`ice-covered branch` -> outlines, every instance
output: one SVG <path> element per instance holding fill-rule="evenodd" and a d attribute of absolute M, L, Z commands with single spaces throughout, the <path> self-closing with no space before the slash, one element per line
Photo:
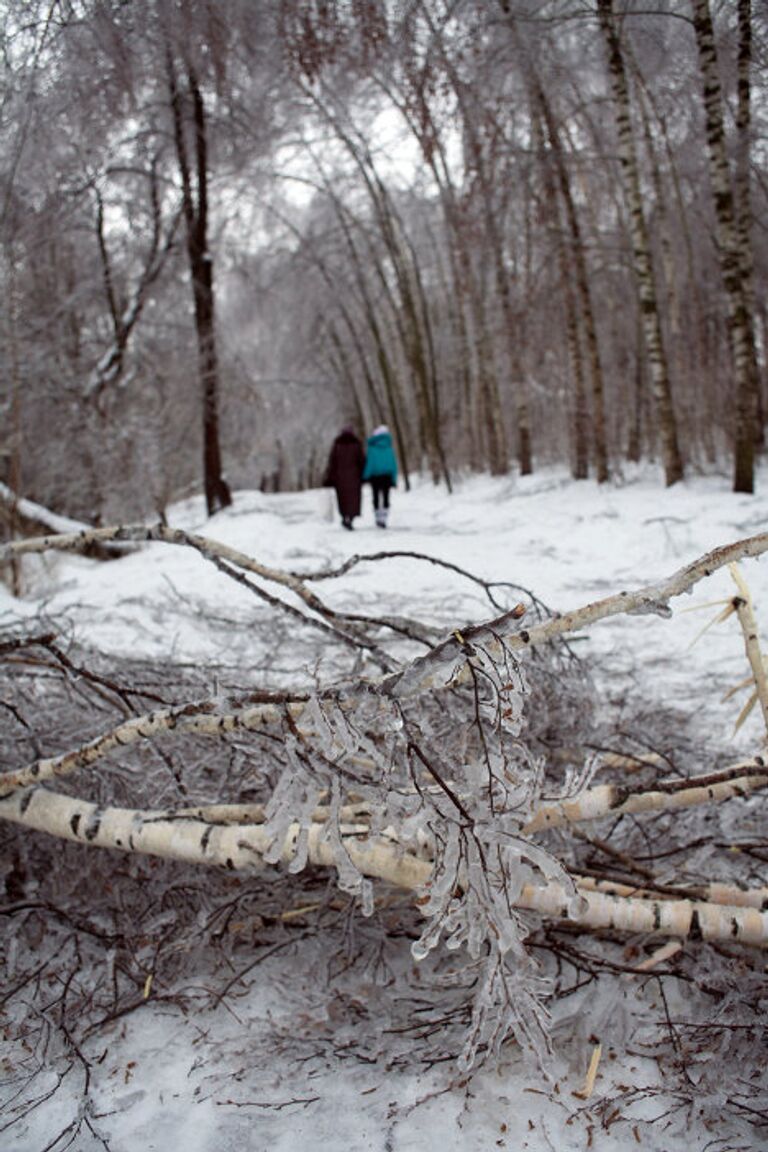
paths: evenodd
<path fill-rule="evenodd" d="M 595 892 L 608 895 L 655 900 L 662 899 L 673 894 L 679 897 L 710 904 L 730 905 L 753 908 L 763 912 L 768 908 L 768 887 L 743 888 L 730 883 L 716 882 L 686 886 L 688 890 L 682 893 L 679 886 L 674 886 L 674 893 L 670 893 L 671 886 L 632 885 L 622 881 L 581 875 L 575 872 L 577 887 L 582 893 Z"/>
<path fill-rule="evenodd" d="M 654 789 L 643 791 L 632 791 L 624 785 L 613 784 L 601 785 L 586 790 L 579 796 L 572 800 L 543 804 L 523 829 L 528 834 L 551 828 L 627 814 L 638 814 L 653 811 L 673 811 L 746 795 L 755 790 L 768 786 L 768 768 L 759 757 L 749 761 L 745 761 L 722 772 L 674 782 L 674 788 L 657 785 Z"/>
<path fill-rule="evenodd" d="M 57 731 L 54 756 L 37 731 L 23 687 L 8 710 L 19 736 L 9 741 L 0 786 L 0 820 L 75 843 L 262 875 L 281 863 L 292 874 L 310 866 L 334 869 L 337 888 L 360 899 L 364 914 L 374 911 L 373 878 L 415 893 L 424 928 L 411 949 L 419 961 L 443 943 L 450 951 L 466 947 L 466 970 L 476 990 L 466 1065 L 473 1060 L 477 1035 L 491 1052 L 499 1035 L 524 1035 L 541 1008 L 528 912 L 553 920 L 568 919 L 583 929 L 668 935 L 763 945 L 768 937 L 762 884 L 750 866 L 745 897 L 731 881 L 739 870 L 730 859 L 721 873 L 724 885 L 663 883 L 650 868 L 632 867 L 631 842 L 642 830 L 624 816 L 675 812 L 748 795 L 768 785 L 768 767 L 759 757 L 693 778 L 679 765 L 673 780 L 657 779 L 666 757 L 643 757 L 644 781 L 631 789 L 619 760 L 605 764 L 618 782 L 588 787 L 595 759 L 586 749 L 603 746 L 589 678 L 562 641 L 570 634 L 609 616 L 646 612 L 668 614 L 668 602 L 726 564 L 768 551 L 768 534 L 713 551 L 658 583 L 524 626 L 522 604 L 479 626 L 460 626 L 423 656 L 406 663 L 401 645 L 386 652 L 377 645 L 381 621 L 334 611 L 297 574 L 274 569 L 218 541 L 159 525 L 98 529 L 17 542 L 0 548 L 0 559 L 48 550 L 77 551 L 99 544 L 159 542 L 188 547 L 280 609 L 372 657 L 356 677 L 302 691 L 243 691 L 225 696 L 195 680 L 201 700 L 185 688 L 177 703 L 125 720 L 126 706 L 113 713 L 107 730 L 64 751 Z M 584 839 L 637 874 L 642 890 L 573 878 L 562 861 L 583 864 Z M 51 696 L 87 712 L 88 731 L 95 731 L 91 702 L 80 696 L 79 679 L 66 672 Z M 97 766 L 102 769 L 86 781 L 89 799 L 55 793 L 42 785 Z M 608 817 L 615 823 L 609 842 L 586 838 L 575 825 Z M 398 617 L 395 631 L 426 644 L 426 627 Z M 170 769 L 170 782 L 144 770 L 157 761 Z M 18 646 L 9 651 L 11 682 L 18 669 Z M 79 731 L 69 715 L 65 731 Z"/>
<path fill-rule="evenodd" d="M 18 789 L 47 780 L 69 775 L 100 760 L 116 748 L 123 748 L 142 740 L 149 740 L 166 733 L 218 736 L 238 730 L 255 730 L 279 719 L 283 708 L 300 708 L 302 705 L 262 703 L 235 713 L 217 714 L 214 701 L 205 702 L 158 710 L 130 719 L 83 745 L 58 756 L 45 758 L 16 771 L 0 774 L 0 797 Z"/>
<path fill-rule="evenodd" d="M 631 790 L 623 785 L 600 785 L 586 790 L 573 800 L 542 803 L 522 829 L 523 835 L 533 835 L 545 830 L 622 815 L 681 810 L 709 803 L 719 803 L 735 798 L 746 797 L 755 791 L 768 786 L 768 768 L 758 759 L 745 761 L 718 772 L 675 781 L 673 787 L 661 783 L 649 790 Z M 176 812 L 175 817 L 191 817 L 217 824 L 261 823 L 266 819 L 264 806 L 249 804 L 219 804 L 194 807 Z M 340 810 L 340 820 L 366 826 L 371 816 L 371 804 L 362 802 L 345 804 Z M 323 823 L 329 819 L 331 811 L 328 805 L 318 805 L 311 814 L 312 822 Z"/>
<path fill-rule="evenodd" d="M 410 669 L 399 676 L 412 691 L 419 691 L 428 667 L 456 657 L 466 643 L 502 641 L 516 650 L 537 646 L 615 615 L 651 613 L 667 614 L 669 600 L 691 590 L 696 584 L 716 571 L 743 558 L 760 556 L 768 550 L 768 534 L 759 534 L 710 551 L 667 578 L 631 592 L 622 592 L 553 617 L 528 629 L 520 628 L 520 609 L 516 608 L 489 622 L 463 630 L 462 635 L 454 635 L 427 655 L 414 663 L 418 673 L 415 677 Z M 95 542 L 160 542 L 191 547 L 207 558 L 217 557 L 239 568 L 289 589 L 312 610 L 325 617 L 343 616 L 328 607 L 295 575 L 260 563 L 240 551 L 211 539 L 157 524 L 108 527 L 10 542 L 0 546 L 0 564 L 15 556 L 52 550 L 80 552 Z"/>
<path fill-rule="evenodd" d="M 98 805 L 38 788 L 0 802 L 0 815 L 12 822 L 71 841 L 230 869 L 262 870 L 272 842 L 265 825 L 226 825 L 186 818 L 174 819 L 165 814 Z M 762 946 L 768 943 L 768 914 L 751 907 L 687 900 L 646 899 L 595 891 L 582 891 L 579 906 L 558 882 L 523 885 L 515 902 L 517 907 L 549 918 L 568 919 L 587 928 L 731 941 Z M 378 878 L 402 888 L 429 891 L 433 876 L 433 864 L 409 853 L 385 837 L 368 838 L 365 827 L 341 825 L 342 844 L 354 867 L 364 876 Z M 304 830 L 308 863 L 318 866 L 338 865 L 337 849 L 323 825 L 315 824 Z M 289 827 L 280 851 L 271 860 L 291 864 L 302 828 L 295 823 Z"/>
<path fill-rule="evenodd" d="M 344 644 L 366 650 L 383 671 L 392 671 L 393 663 L 369 638 L 369 630 L 385 627 L 422 643 L 430 644 L 436 637 L 435 630 L 417 621 L 404 618 L 372 618 L 335 611 L 293 574 L 261 563 L 242 552 L 215 540 L 161 524 L 117 526 L 89 530 L 85 525 L 79 530 L 16 541 L 0 546 L 0 565 L 17 556 L 51 551 L 84 552 L 94 547 L 126 542 L 135 543 L 157 542 L 191 548 L 231 578 L 235 579 L 282 611 L 293 612 L 303 623 L 322 627 Z M 245 573 L 286 589 L 297 597 L 312 615 L 300 615 L 289 603 L 277 599 L 246 579 Z"/>
<path fill-rule="evenodd" d="M 273 845 L 274 838 L 265 824 L 223 824 L 162 812 L 154 812 L 110 806 L 106 807 L 41 788 L 32 788 L 0 802 L 0 816 L 11 822 L 67 840 L 101 848 L 108 848 L 235 870 L 259 871 L 266 867 L 264 856 Z M 431 864 L 405 852 L 382 838 L 368 838 L 366 826 L 341 824 L 340 828 L 346 851 L 361 874 L 384 879 L 398 886 L 410 889 L 418 888 L 430 878 Z M 325 825 L 315 824 L 308 828 L 308 862 L 321 867 L 339 863 Z M 289 862 L 294 859 L 301 826 L 292 823 L 287 830 L 281 847 L 270 863 Z"/>
<path fill-rule="evenodd" d="M 457 668 L 457 662 L 477 644 L 482 644 L 491 655 L 496 655 L 503 646 L 512 653 L 536 647 L 578 631 L 601 620 L 620 615 L 653 614 L 670 615 L 669 601 L 689 591 L 698 583 L 718 570 L 743 558 L 760 556 L 768 550 L 768 534 L 760 534 L 710 551 L 667 578 L 631 592 L 621 592 L 556 616 L 527 628 L 521 626 L 519 613 L 514 609 L 493 620 L 453 634 L 449 639 L 400 673 L 392 689 L 399 695 L 413 695 L 444 682 L 446 675 L 454 682 L 469 675 L 467 668 Z"/>

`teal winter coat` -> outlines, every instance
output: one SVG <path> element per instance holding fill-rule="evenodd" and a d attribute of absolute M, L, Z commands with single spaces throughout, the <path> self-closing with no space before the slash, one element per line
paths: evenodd
<path fill-rule="evenodd" d="M 366 459 L 362 478 L 363 482 L 369 480 L 373 477 L 389 476 L 393 485 L 397 482 L 398 469 L 393 447 L 391 434 L 387 431 L 374 432 L 367 440 L 366 447 Z"/>

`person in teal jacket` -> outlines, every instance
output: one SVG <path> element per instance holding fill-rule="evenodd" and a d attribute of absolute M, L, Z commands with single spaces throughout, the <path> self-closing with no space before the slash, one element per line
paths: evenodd
<path fill-rule="evenodd" d="M 371 483 L 376 523 L 379 528 L 387 528 L 390 489 L 396 484 L 398 472 L 391 435 L 387 426 L 383 424 L 375 428 L 366 441 L 366 459 L 362 479 Z"/>

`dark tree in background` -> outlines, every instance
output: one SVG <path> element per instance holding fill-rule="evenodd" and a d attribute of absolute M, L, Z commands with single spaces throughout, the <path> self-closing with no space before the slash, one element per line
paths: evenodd
<path fill-rule="evenodd" d="M 200 377 L 202 389 L 204 482 L 206 502 L 209 516 L 232 503 L 230 490 L 222 474 L 218 406 L 219 381 L 216 348 L 213 258 L 209 249 L 208 224 L 208 155 L 207 126 L 204 100 L 193 66 L 187 62 L 185 69 L 186 92 L 181 91 L 172 49 L 169 43 L 167 50 L 168 83 L 173 123 L 175 148 L 182 188 L 182 200 L 186 230 L 187 250 L 193 294 Z M 191 159 L 188 153 L 187 133 L 191 140 Z"/>

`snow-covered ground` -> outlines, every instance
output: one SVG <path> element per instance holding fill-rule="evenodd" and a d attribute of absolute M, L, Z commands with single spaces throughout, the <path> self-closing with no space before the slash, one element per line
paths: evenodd
<path fill-rule="evenodd" d="M 680 1115 L 650 1123 L 665 1110 L 664 1097 L 628 1098 L 626 1088 L 655 1084 L 656 1064 L 622 1050 L 623 1023 L 606 1017 L 592 987 L 572 997 L 558 1015 L 556 1033 L 569 1037 L 556 1059 L 549 1089 L 511 1056 L 509 1065 L 460 1083 L 455 1069 L 407 1070 L 329 1056 L 329 1046 L 296 1049 L 292 1034 L 328 1030 L 329 1006 L 313 986 L 312 950 L 328 945 L 309 940 L 306 953 L 268 958 L 255 970 L 250 992 L 234 1011 L 222 1007 L 193 1018 L 151 1003 L 115 1026 L 105 1049 L 103 1034 L 88 1053 L 94 1125 L 114 1152 L 182 1148 L 191 1152 L 315 1148 L 338 1152 L 474 1149 L 661 1149 L 750 1147 L 718 1140 L 718 1131 L 681 1126 Z M 453 496 L 423 480 L 394 493 L 389 530 L 377 531 L 369 503 L 353 534 L 329 517 L 329 492 L 287 494 L 237 493 L 234 507 L 207 520 L 197 499 L 171 509 L 170 523 L 229 544 L 274 567 L 306 572 L 339 563 L 351 555 L 387 550 L 415 551 L 452 562 L 485 578 L 519 584 L 555 610 L 573 609 L 613 593 L 654 583 L 716 546 L 767 530 L 765 474 L 755 496 L 734 496 L 726 474 L 695 478 L 666 491 L 657 472 L 643 470 L 599 488 L 590 481 L 574 485 L 563 471 L 550 469 L 525 479 L 474 477 L 459 481 Z M 22 602 L 0 592 L 0 625 L 42 609 L 58 620 L 66 619 L 79 641 L 116 654 L 247 665 L 253 680 L 260 658 L 248 641 L 255 600 L 190 549 L 154 544 L 108 564 L 62 555 L 27 563 L 30 594 Z M 592 662 L 608 696 L 632 691 L 700 716 L 702 733 L 719 746 L 731 740 L 735 758 L 762 748 L 761 718 L 756 708 L 736 737 L 732 727 L 745 696 L 723 702 L 724 692 L 747 675 L 743 642 L 733 617 L 698 635 L 735 590 L 729 572 L 721 570 L 675 603 L 671 620 L 647 615 L 606 620 L 578 638 L 578 653 Z M 394 612 L 439 622 L 447 631 L 494 615 L 480 589 L 446 569 L 404 557 L 355 567 L 345 577 L 315 586 L 327 601 L 345 610 Z M 80 1097 L 76 1067 L 60 1090 L 13 1129 L 9 1152 L 41 1152 L 68 1123 Z M 753 594 L 758 619 L 768 631 L 768 558 L 741 565 Z M 596 1033 L 604 1053 L 593 1098 L 585 1102 L 572 1094 L 583 1082 Z M 605 1130 L 600 1101 L 623 1098 L 620 1117 Z M 626 1012 L 641 1011 L 645 991 L 627 982 Z M 83 1128 L 73 1147 L 84 1150 L 105 1146 Z M 379 995 L 362 985 L 349 996 Z"/>
<path fill-rule="evenodd" d="M 716 546 L 768 530 L 766 497 L 732 495 L 726 475 L 695 478 L 665 491 L 657 473 L 646 470 L 613 485 L 573 484 L 564 472 L 548 470 L 531 477 L 511 479 L 471 478 L 458 482 L 453 495 L 418 479 L 410 492 L 396 491 L 388 531 L 377 531 L 369 504 L 351 534 L 330 516 L 332 497 L 328 490 L 269 495 L 254 492 L 238 492 L 234 507 L 206 521 L 201 499 L 172 508 L 168 523 L 228 544 L 272 567 L 304 572 L 339 564 L 353 554 L 410 550 L 452 562 L 488 580 L 508 581 L 530 591 L 557 612 L 575 608 L 613 593 L 654 583 Z M 79 640 L 118 654 L 155 656 L 183 661 L 239 661 L 258 666 L 260 653 L 249 651 L 249 625 L 260 604 L 191 550 L 157 543 L 113 563 L 101 564 L 77 557 L 26 558 L 31 596 L 21 604 L 0 599 L 0 624 L 4 611 L 34 613 L 42 606 L 56 619 L 66 616 Z M 722 569 L 675 603 L 672 621 L 649 616 L 621 617 L 602 622 L 579 641 L 578 653 L 602 662 L 610 656 L 610 679 L 642 680 L 643 690 L 693 707 L 705 703 L 712 732 L 731 733 L 735 705 L 720 705 L 719 688 L 737 683 L 746 673 L 742 641 L 732 619 L 694 639 L 721 608 L 705 605 L 730 598 L 736 589 L 727 571 Z M 495 615 L 481 589 L 444 569 L 406 558 L 356 567 L 343 578 L 315 588 L 333 607 L 362 612 L 378 609 L 443 622 L 447 630 Z M 758 612 L 768 600 L 768 560 L 747 560 L 743 566 Z M 760 728 L 756 717 L 744 733 L 750 750 Z"/>

